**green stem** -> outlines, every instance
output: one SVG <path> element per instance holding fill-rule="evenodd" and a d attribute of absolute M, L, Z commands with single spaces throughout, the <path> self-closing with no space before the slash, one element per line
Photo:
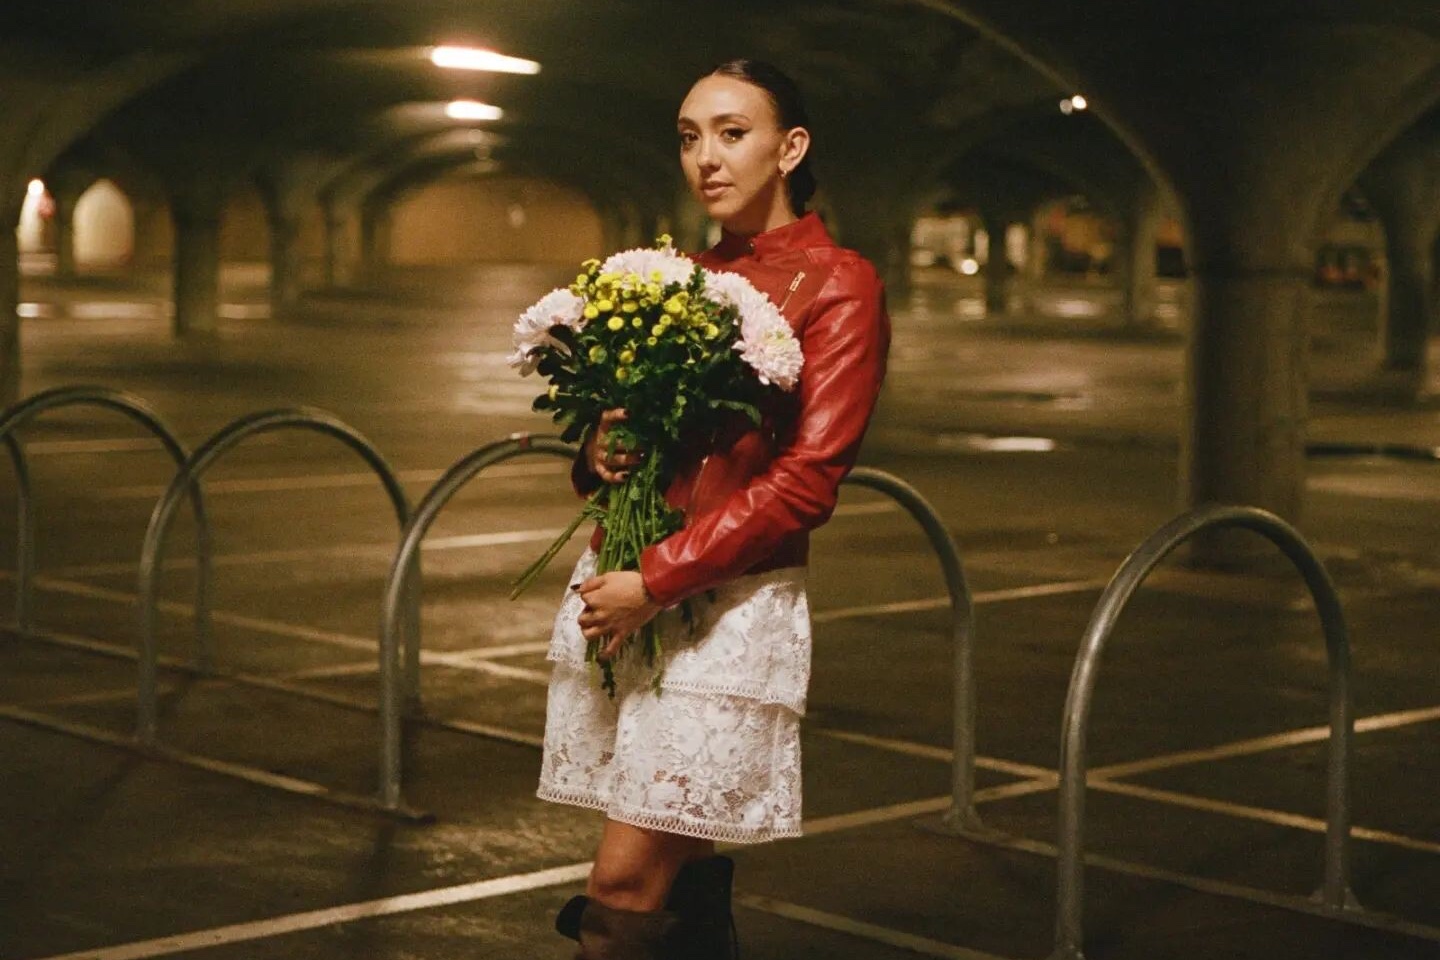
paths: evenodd
<path fill-rule="evenodd" d="M 539 559 L 530 565 L 513 584 L 509 599 L 514 600 L 529 587 L 571 538 L 579 527 L 586 519 L 594 516 L 599 506 L 598 500 L 608 492 L 604 487 L 591 495 L 582 509 Z"/>

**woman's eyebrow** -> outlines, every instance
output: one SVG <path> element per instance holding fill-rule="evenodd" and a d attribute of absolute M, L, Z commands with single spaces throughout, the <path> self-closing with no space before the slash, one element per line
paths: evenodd
<path fill-rule="evenodd" d="M 737 122 L 750 123 L 750 118 L 742 113 L 723 113 L 710 118 L 709 122 L 713 124 L 716 123 Z M 686 116 L 680 116 L 677 122 L 678 125 L 700 126 L 700 122 Z"/>

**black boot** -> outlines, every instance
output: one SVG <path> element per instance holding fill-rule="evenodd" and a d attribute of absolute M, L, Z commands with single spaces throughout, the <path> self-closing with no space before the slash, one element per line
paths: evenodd
<path fill-rule="evenodd" d="M 735 960 L 739 955 L 734 929 L 731 899 L 734 868 L 733 860 L 723 855 L 685 863 L 674 881 L 666 906 L 681 918 L 686 960 Z"/>
<path fill-rule="evenodd" d="M 578 933 L 580 948 L 574 960 L 690 960 L 690 954 L 680 949 L 680 921 L 677 915 L 669 911 L 628 911 L 608 907 L 595 901 L 588 901 L 581 912 Z"/>
<path fill-rule="evenodd" d="M 684 960 L 734 960 L 740 956 L 735 936 L 731 903 L 734 863 L 730 858 L 721 855 L 686 863 L 677 874 L 666 903 L 666 909 L 679 915 L 682 925 L 681 936 L 685 946 Z M 590 901 L 586 895 L 577 895 L 569 900 L 558 913 L 555 922 L 556 931 L 573 940 L 579 940 L 583 913 Z"/>

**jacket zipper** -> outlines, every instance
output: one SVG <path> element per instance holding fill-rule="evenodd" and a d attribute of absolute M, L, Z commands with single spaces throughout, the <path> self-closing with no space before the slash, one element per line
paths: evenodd
<path fill-rule="evenodd" d="M 686 511 L 686 517 L 689 519 L 694 517 L 696 500 L 700 487 L 701 479 L 710 458 L 710 453 L 703 457 L 693 482 Z"/>
<path fill-rule="evenodd" d="M 778 308 L 782 312 L 797 289 L 807 274 L 802 270 L 793 279 L 788 289 L 784 298 Z"/>

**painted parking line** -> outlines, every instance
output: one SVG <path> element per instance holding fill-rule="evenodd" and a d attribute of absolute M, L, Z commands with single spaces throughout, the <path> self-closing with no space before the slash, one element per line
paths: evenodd
<path fill-rule="evenodd" d="M 593 862 L 589 861 L 410 894 L 371 900 L 112 946 L 50 956 L 38 960 L 139 960 L 253 941 L 324 928 L 338 924 L 473 902 L 580 882 L 588 876 Z M 934 798 L 923 801 L 893 805 L 805 822 L 805 835 L 813 835 L 908 818 L 945 809 L 949 798 Z M 865 932 L 856 931 L 856 936 L 866 936 Z M 883 928 L 870 928 L 872 933 Z"/>
<path fill-rule="evenodd" d="M 1326 820 L 1270 809 L 1222 801 L 1171 791 L 1101 779 L 1087 781 L 1087 786 L 1093 790 L 1228 816 L 1322 834 L 1327 830 Z M 1360 826 L 1351 826 L 1351 836 L 1358 839 L 1428 854 L 1440 854 L 1440 843 Z"/>
<path fill-rule="evenodd" d="M 315 558 L 337 557 L 349 559 L 365 556 L 382 561 L 394 556 L 398 543 L 380 543 L 348 544 L 212 555 L 211 564 L 214 568 L 293 562 Z M 506 530 L 484 533 L 425 538 L 420 545 L 423 553 L 552 542 L 564 529 L 560 527 Z M 137 569 L 134 561 L 115 561 L 102 563 L 62 566 L 50 569 L 51 575 L 68 578 L 132 574 Z M 897 513 L 901 508 L 892 501 L 842 505 L 834 512 L 838 518 Z M 198 566 L 195 557 L 182 555 L 164 559 L 162 570 L 189 570 Z"/>
<path fill-rule="evenodd" d="M 1203 750 L 1181 751 L 1131 763 L 1092 768 L 1087 773 L 1087 788 L 1100 791 L 1316 833 L 1324 834 L 1328 826 L 1324 820 L 1267 808 L 1245 805 L 1119 781 L 1117 777 L 1242 756 L 1327 739 L 1328 728 L 1307 728 L 1267 737 L 1250 739 Z M 1046 768 L 977 756 L 974 766 L 1027 778 L 1022 784 L 976 791 L 975 802 L 991 802 L 1059 787 L 1059 774 Z M 942 747 L 825 728 L 810 730 L 817 735 L 949 764 L 953 757 L 952 751 Z M 1429 854 L 1440 854 L 1440 842 L 1351 824 L 1351 835 L 1356 839 Z M 1440 707 L 1400 711 L 1368 717 L 1356 722 L 1356 733 L 1390 729 L 1440 719 Z"/>
<path fill-rule="evenodd" d="M 586 879 L 592 864 L 587 861 L 524 874 L 519 874 L 412 894 L 384 898 L 115 946 L 48 957 L 43 960 L 137 960 L 263 939 L 322 928 L 354 921 L 478 901 L 510 894 L 569 884 Z"/>
<path fill-rule="evenodd" d="M 204 488 L 207 494 L 243 494 L 314 490 L 376 487 L 379 481 L 374 472 L 345 472 L 347 473 L 298 475 L 286 477 L 216 480 L 205 481 Z M 569 474 L 569 465 L 557 463 L 500 465 L 485 470 L 484 477 L 511 479 Z M 96 500 L 116 500 L 129 499 L 156 500 L 167 491 L 168 485 L 144 484 L 101 488 L 89 495 Z M 403 484 L 432 484 L 443 476 L 446 471 L 437 469 L 398 470 L 395 475 Z M 149 446 L 154 448 L 155 442 L 149 441 Z"/>
<path fill-rule="evenodd" d="M 1064 581 L 976 592 L 971 597 L 972 604 L 979 605 L 1095 591 L 1101 589 L 1108 583 L 1108 579 L 1092 579 Z M 919 612 L 949 608 L 952 602 L 950 596 L 942 596 L 879 604 L 861 605 L 817 612 L 812 615 L 812 622 L 818 624 L 861 618 L 903 613 Z"/>
<path fill-rule="evenodd" d="M 996 955 L 980 952 L 944 942 L 892 929 L 768 897 L 751 894 L 736 893 L 733 900 L 737 905 L 813 926 L 891 946 L 923 956 L 943 958 L 947 960 L 1002 960 Z"/>

